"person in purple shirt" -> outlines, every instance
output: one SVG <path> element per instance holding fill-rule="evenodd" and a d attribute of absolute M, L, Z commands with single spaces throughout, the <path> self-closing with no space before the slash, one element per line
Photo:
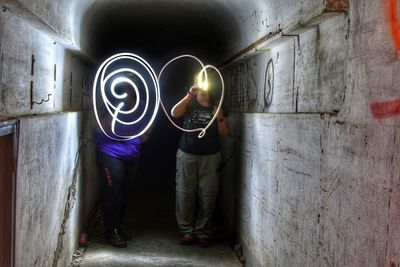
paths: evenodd
<path fill-rule="evenodd" d="M 114 247 L 123 248 L 127 246 L 127 241 L 131 240 L 131 235 L 123 231 L 121 226 L 123 222 L 127 201 L 129 187 L 127 186 L 129 181 L 135 177 L 138 167 L 141 144 L 149 138 L 148 132 L 142 136 L 126 141 L 117 141 L 108 137 L 98 128 L 96 130 L 95 137 L 97 149 L 97 162 L 99 174 L 101 179 L 103 195 L 102 196 L 102 207 L 106 241 Z M 105 127 L 109 128 L 111 120 L 106 116 L 106 112 L 103 111 L 100 118 Z M 123 134 L 129 132 L 129 126 L 124 126 L 116 130 Z M 134 97 L 128 98 L 128 105 L 135 101 Z M 110 129 L 106 129 L 107 134 Z"/>

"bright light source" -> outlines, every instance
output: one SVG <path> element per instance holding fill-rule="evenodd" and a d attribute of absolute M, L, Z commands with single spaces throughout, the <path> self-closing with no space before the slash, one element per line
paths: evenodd
<path fill-rule="evenodd" d="M 205 71 L 204 66 L 202 70 L 200 73 L 199 73 L 197 81 L 197 85 L 200 86 L 198 87 L 206 91 L 206 89 L 207 91 L 209 86 L 208 82 L 208 78 L 206 74 L 206 69 Z"/>

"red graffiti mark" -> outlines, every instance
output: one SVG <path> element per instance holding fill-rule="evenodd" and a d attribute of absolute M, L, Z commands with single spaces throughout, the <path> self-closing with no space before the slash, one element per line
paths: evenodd
<path fill-rule="evenodd" d="M 108 168 L 105 168 L 105 172 L 108 183 L 108 184 L 111 188 L 112 184 L 112 177 L 110 172 Z"/>
<path fill-rule="evenodd" d="M 386 0 L 387 2 L 387 14 L 388 18 L 389 18 L 393 41 L 395 45 L 397 50 L 400 50 L 400 24 L 398 19 L 397 4 L 397 0 Z"/>
<path fill-rule="evenodd" d="M 374 103 L 373 102 L 370 106 L 374 118 L 378 119 L 382 119 L 392 117 L 400 114 L 400 99 L 396 99 L 394 100 L 382 102 Z"/>
<path fill-rule="evenodd" d="M 386 8 L 386 14 L 390 23 L 391 32 L 393 41 L 396 48 L 398 52 L 398 56 L 400 59 L 400 24 L 398 16 L 397 5 L 397 0 L 385 0 Z M 378 119 L 382 119 L 396 116 L 400 114 L 400 99 L 394 99 L 396 100 L 391 100 L 383 102 L 376 103 L 372 103 L 370 106 L 374 118 Z"/>

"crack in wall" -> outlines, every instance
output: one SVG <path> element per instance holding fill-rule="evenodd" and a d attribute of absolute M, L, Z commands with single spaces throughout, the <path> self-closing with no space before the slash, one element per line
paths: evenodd
<path fill-rule="evenodd" d="M 61 258 L 64 246 L 63 243 L 63 239 L 65 232 L 66 225 L 70 217 L 71 212 L 74 207 L 76 200 L 78 177 L 79 161 L 81 157 L 81 153 L 85 143 L 80 137 L 80 142 L 78 150 L 75 157 L 73 172 L 73 179 L 68 189 L 68 193 L 67 198 L 65 205 L 64 212 L 57 241 L 57 246 L 54 252 L 52 267 L 57 267 Z"/>

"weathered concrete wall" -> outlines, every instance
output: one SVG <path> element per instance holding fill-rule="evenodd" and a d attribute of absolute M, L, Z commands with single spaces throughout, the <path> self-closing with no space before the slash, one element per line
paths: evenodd
<path fill-rule="evenodd" d="M 0 114 L 4 116 L 18 116 L 30 114 L 68 110 L 78 110 L 87 109 L 90 98 L 89 93 L 91 68 L 88 64 L 81 60 L 77 54 L 66 49 L 44 33 L 10 12 L 1 12 L 0 17 L 1 43 L 1 61 Z M 39 103 L 43 100 L 49 100 L 40 104 L 31 104 L 31 100 Z"/>
<path fill-rule="evenodd" d="M 224 69 L 226 86 L 228 91 L 226 103 L 232 112 L 268 112 L 273 113 L 332 112 L 339 111 L 344 100 L 345 84 L 345 60 L 347 53 L 347 45 L 345 36 L 347 31 L 347 20 L 344 13 L 323 13 L 305 24 L 262 46 L 262 50 Z"/>
<path fill-rule="evenodd" d="M 263 0 L 259 1 L 223 1 L 227 7 L 234 15 L 236 24 L 241 32 L 238 39 L 232 40 L 231 45 L 226 51 L 231 55 L 239 51 L 248 45 L 269 34 L 275 34 L 281 31 L 289 31 L 297 25 L 307 21 L 319 14 L 325 9 L 325 1 L 317 0 L 308 0 L 304 1 L 288 0 L 274 1 Z"/>
<path fill-rule="evenodd" d="M 226 71 L 226 80 L 239 81 L 229 85 L 233 90 L 227 103 L 237 113 L 231 114 L 230 120 L 235 132 L 224 149 L 236 151 L 236 159 L 229 163 L 222 178 L 222 205 L 230 208 L 223 210 L 230 232 L 235 233 L 237 242 L 243 244 L 247 266 L 400 266 L 400 258 L 397 253 L 400 245 L 397 225 L 400 218 L 398 199 L 400 171 L 395 161 L 400 157 L 399 149 L 398 92 L 397 88 L 399 63 L 396 42 L 396 31 L 391 31 L 390 19 L 387 15 L 385 1 L 351 1 L 348 15 L 342 14 L 319 22 L 315 29 L 307 26 L 292 31 L 301 33 L 296 47 L 292 40 L 280 38 L 271 50 L 244 60 Z M 270 57 L 276 61 L 278 47 L 281 61 L 275 65 L 275 78 L 274 95 L 269 106 L 265 107 L 262 97 L 251 102 L 255 95 L 263 96 L 263 79 Z M 252 75 L 240 75 L 240 63 L 254 66 Z M 235 105 L 230 102 L 243 87 L 246 98 Z M 297 109 L 293 107 L 293 96 L 297 96 Z M 239 220 L 239 225 L 231 224 L 232 219 Z M 293 88 L 299 92 L 293 94 Z"/>
<path fill-rule="evenodd" d="M 11 117 L 19 119 L 20 123 L 17 175 L 16 240 L 15 246 L 16 266 L 69 266 L 73 253 L 78 245 L 79 234 L 87 225 L 90 215 L 95 207 L 98 191 L 93 152 L 94 148 L 91 131 L 90 96 L 90 89 L 92 66 L 83 56 L 58 42 L 64 36 L 50 33 L 34 23 L 42 20 L 33 13 L 25 12 L 18 13 L 5 9 L 0 15 L 0 52 L 1 56 L 0 67 L 0 117 Z"/>
<path fill-rule="evenodd" d="M 197 3 L 199 16 L 207 16 L 208 7 L 225 8 L 219 26 L 226 28 L 227 58 L 268 33 L 276 34 L 257 54 L 227 68 L 225 74 L 229 89 L 227 103 L 233 113 L 230 118 L 233 136 L 225 141 L 224 155 L 236 152 L 236 158 L 228 163 L 222 178 L 220 198 L 227 227 L 244 247 L 247 266 L 399 266 L 399 234 L 396 228 L 398 220 L 399 169 L 395 163 L 399 156 L 398 117 L 398 97 L 399 41 L 397 21 L 392 21 L 385 10 L 385 1 L 352 1 L 348 14 L 320 14 L 323 10 L 336 11 L 348 5 L 342 0 L 221 1 L 215 6 Z M 0 114 L 17 116 L 37 113 L 83 109 L 89 102 L 81 79 L 87 75 L 86 68 L 77 57 L 72 57 L 63 46 L 54 43 L 56 35 L 76 48 L 86 40 L 81 40 L 80 25 L 85 9 L 96 1 L 3 0 L 11 10 L 1 14 L 1 93 Z M 79 197 L 85 185 L 88 189 L 94 180 L 81 181 L 82 173 L 93 179 L 92 169 L 82 170 L 78 150 L 80 126 L 85 114 L 70 113 L 25 119 L 21 122 L 21 139 L 25 137 L 20 150 L 20 161 L 27 164 L 19 166 L 18 223 L 22 230 L 17 236 L 17 253 L 20 266 L 66 265 L 76 242 L 80 213 L 86 214 L 71 196 Z M 32 80 L 34 100 L 39 100 L 54 92 L 50 102 L 30 107 L 30 84 Z M 85 209 L 91 206 L 96 191 L 89 191 Z M 65 151 L 66 161 L 58 171 L 54 164 L 62 159 Z M 192 7 L 193 0 L 170 2 Z M 32 54 L 36 59 L 34 75 L 30 74 Z M 273 76 L 265 74 L 270 61 L 273 65 Z M 86 157 L 89 163 L 94 159 L 90 151 Z M 119 1 L 107 1 L 110 8 Z M 154 6 L 161 1 L 146 1 Z M 55 82 L 53 72 L 57 63 Z M 41 200 L 51 203 L 43 206 Z M 44 216 L 51 212 L 57 216 Z"/>
<path fill-rule="evenodd" d="M 77 246 L 80 232 L 86 227 L 98 194 L 96 169 L 91 167 L 94 161 L 93 154 L 93 142 L 89 133 L 90 118 L 84 114 L 76 112 L 69 112 L 52 115 L 36 116 L 20 119 L 19 126 L 18 161 L 17 174 L 16 230 L 16 266 L 67 266 L 71 263 L 72 255 Z"/>
<path fill-rule="evenodd" d="M 324 0 L 282 0 L 278 1 L 266 0 L 248 0 L 244 1 L 230 0 L 199 1 L 187 0 L 140 0 L 132 1 L 127 5 L 127 1 L 109 0 L 62 0 L 58 1 L 44 0 L 0 0 L 3 5 L 16 12 L 32 14 L 41 19 L 35 20 L 35 24 L 44 26 L 48 32 L 62 35 L 65 42 L 75 47 L 85 50 L 96 49 L 95 47 L 88 47 L 90 34 L 84 30 L 86 26 L 85 15 L 90 8 L 96 5 L 104 5 L 102 12 L 96 15 L 105 20 L 118 15 L 112 12 L 116 6 L 124 5 L 132 8 L 136 7 L 144 10 L 143 14 L 150 12 L 149 9 L 155 9 L 159 6 L 167 5 L 178 10 L 185 9 L 194 17 L 200 17 L 215 24 L 215 28 L 221 29 L 220 33 L 227 44 L 224 55 L 220 56 L 219 60 L 223 61 L 249 44 L 268 34 L 290 29 L 321 13 L 326 7 L 326 2 L 333 2 Z M 196 23 L 193 18 L 181 17 L 183 12 L 171 17 L 161 12 L 160 17 L 166 21 L 175 21 L 179 25 L 179 20 L 187 20 L 188 25 Z M 190 26 L 186 31 L 190 33 Z"/>
<path fill-rule="evenodd" d="M 390 159 L 398 157 L 398 126 L 383 126 L 380 122 L 364 123 L 344 123 L 335 116 L 306 115 L 293 115 L 247 114 L 240 117 L 240 128 L 242 132 L 237 135 L 240 167 L 234 180 L 238 186 L 237 204 L 239 223 L 237 230 L 245 249 L 248 266 L 387 266 L 389 261 L 399 261 L 393 253 L 397 248 L 395 222 L 399 215 L 395 199 L 396 189 L 393 179 L 400 173 Z M 378 147 L 387 147 L 379 151 Z M 378 144 L 371 140 L 379 140 Z"/>
<path fill-rule="evenodd" d="M 80 220 L 79 216 L 80 203 L 76 200 L 80 198 L 82 178 L 81 151 L 84 145 L 80 139 L 80 127 L 82 123 L 82 117 L 77 113 L 65 113 L 53 116 L 25 118 L 20 121 L 17 179 L 16 230 L 16 266 L 68 266 L 72 258 L 73 250 L 71 246 L 76 246 L 80 228 Z"/>
<path fill-rule="evenodd" d="M 92 118 L 85 113 L 77 112 L 70 112 L 51 115 L 29 117 L 20 119 L 18 154 L 17 185 L 16 222 L 16 266 L 69 266 L 73 253 L 77 247 L 80 233 L 84 231 L 96 207 L 99 190 L 95 163 L 94 144 L 92 137 Z"/>

